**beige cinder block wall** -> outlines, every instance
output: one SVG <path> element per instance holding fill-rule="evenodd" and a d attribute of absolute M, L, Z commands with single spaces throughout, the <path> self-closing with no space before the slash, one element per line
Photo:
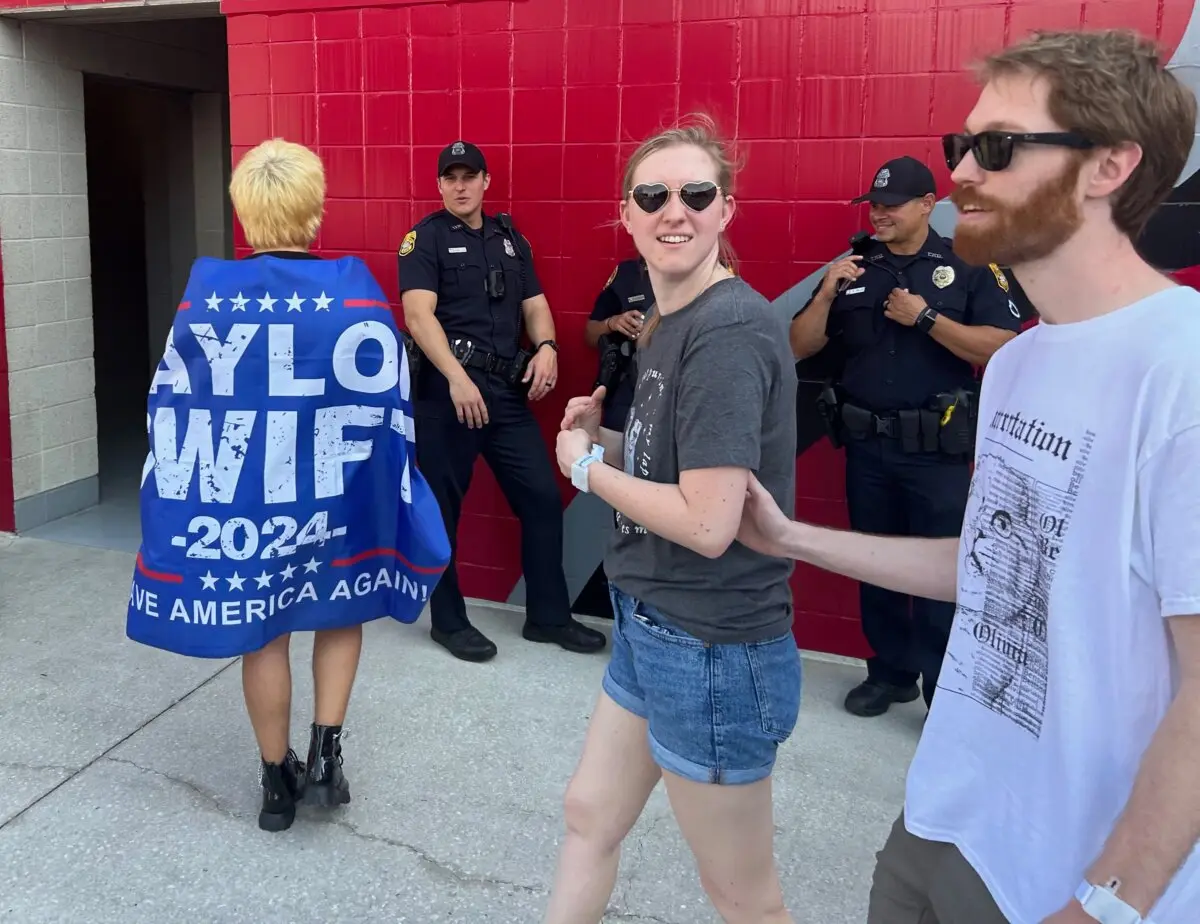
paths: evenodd
<path fill-rule="evenodd" d="M 156 204 L 171 232 L 170 263 L 154 265 L 150 288 L 169 292 L 196 253 L 230 252 L 221 203 L 229 153 L 227 138 L 227 76 L 222 19 L 204 23 L 177 21 L 73 25 L 69 16 L 51 23 L 0 18 L 0 222 L 17 530 L 25 530 L 94 504 L 99 494 L 93 332 L 83 72 L 198 92 L 193 100 L 185 162 L 194 183 L 189 202 L 181 203 L 177 194 Z M 163 307 L 152 300 L 150 324 L 153 337 L 173 311 L 173 295 Z"/>

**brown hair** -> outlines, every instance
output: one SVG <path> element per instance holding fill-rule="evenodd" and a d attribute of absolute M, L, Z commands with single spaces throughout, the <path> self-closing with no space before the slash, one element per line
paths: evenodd
<path fill-rule="evenodd" d="M 633 177 L 637 168 L 646 158 L 659 151 L 675 147 L 694 146 L 704 150 L 714 162 L 722 198 L 733 195 L 734 178 L 737 169 L 719 134 L 714 120 L 705 113 L 693 113 L 683 119 L 674 127 L 661 131 L 643 142 L 631 156 L 626 166 L 621 187 L 622 199 L 628 198 L 633 188 Z M 736 255 L 724 232 L 719 235 L 719 262 L 732 272 L 736 273 Z M 648 342 L 660 319 L 660 313 L 655 309 L 638 337 L 639 346 Z"/>
<path fill-rule="evenodd" d="M 1183 169 L 1191 149 L 1196 128 L 1197 102 L 1192 93 L 1164 68 L 1158 46 L 1130 29 L 1091 31 L 1037 32 L 1029 39 L 991 55 L 974 68 L 983 84 L 997 77 L 1024 73 L 1049 82 L 1049 111 L 1054 120 L 1066 130 L 1081 134 L 1104 147 L 1134 142 L 1141 148 L 1142 158 L 1124 184 L 1112 196 L 1112 219 L 1120 231 L 1136 239 L 1159 204 L 1168 196 Z"/>

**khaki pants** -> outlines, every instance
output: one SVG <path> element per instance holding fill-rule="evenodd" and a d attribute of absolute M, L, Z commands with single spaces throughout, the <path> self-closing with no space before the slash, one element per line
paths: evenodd
<path fill-rule="evenodd" d="M 867 924 L 1009 924 L 998 908 L 983 882 L 956 847 L 949 844 L 926 841 L 907 832 L 902 813 L 882 849 L 878 852 L 870 898 Z"/>

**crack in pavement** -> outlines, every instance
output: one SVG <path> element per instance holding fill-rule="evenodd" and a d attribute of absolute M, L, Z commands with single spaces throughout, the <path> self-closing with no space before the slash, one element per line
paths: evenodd
<path fill-rule="evenodd" d="M 621 889 L 619 898 L 614 904 L 618 906 L 625 906 L 628 902 L 629 896 L 642 868 L 642 864 L 646 842 L 662 822 L 674 817 L 668 812 L 652 819 L 630 846 L 629 850 L 630 860 L 628 865 L 629 873 Z"/>
<path fill-rule="evenodd" d="M 45 772 L 52 771 L 64 773 L 74 773 L 79 769 L 78 767 L 53 764 L 29 764 L 18 762 L 4 762 L 0 761 L 0 769 L 30 772 Z"/>
<path fill-rule="evenodd" d="M 410 853 L 427 869 L 436 875 L 447 878 L 461 885 L 503 888 L 532 895 L 547 895 L 546 890 L 542 887 L 515 882 L 497 877 L 470 874 L 436 858 L 428 851 L 416 845 L 383 835 L 376 835 L 361 831 L 348 821 L 343 819 L 328 819 L 324 824 L 345 830 L 357 838 L 369 842 L 379 843 Z"/>
<path fill-rule="evenodd" d="M 230 810 L 223 805 L 217 796 L 194 783 L 190 781 L 153 768 L 144 766 L 125 758 L 107 756 L 102 759 L 108 762 L 130 766 L 142 772 L 151 774 L 184 787 L 202 799 L 208 807 L 225 817 L 239 820 L 250 816 Z"/>
<path fill-rule="evenodd" d="M 67 776 L 7 818 L 0 821 L 0 831 L 22 819 L 28 812 L 119 748 L 168 712 L 183 703 L 213 682 L 225 672 L 238 663 L 240 659 L 234 659 L 223 665 L 212 674 L 139 724 L 136 728 L 124 735 L 100 753 L 80 767 L 70 769 Z"/>

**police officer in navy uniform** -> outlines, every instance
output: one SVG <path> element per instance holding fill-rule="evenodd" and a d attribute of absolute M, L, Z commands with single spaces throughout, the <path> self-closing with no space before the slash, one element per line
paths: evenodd
<path fill-rule="evenodd" d="M 622 261 L 616 266 L 596 300 L 585 329 L 585 339 L 589 346 L 600 351 L 600 362 L 596 384 L 606 386 L 602 415 L 602 427 L 622 432 L 632 403 L 635 381 L 633 371 L 636 340 L 654 304 L 654 296 L 644 261 L 640 257 Z"/>
<path fill-rule="evenodd" d="M 952 244 L 929 227 L 937 192 L 931 170 L 913 157 L 900 157 L 880 167 L 869 191 L 852 202 L 869 202 L 874 235 L 860 250 L 836 261 L 791 325 L 791 346 L 799 361 L 829 349 L 842 357 L 840 371 L 819 402 L 835 445 L 845 445 L 847 505 L 852 529 L 878 534 L 953 538 L 960 534 L 970 483 L 978 389 L 977 369 L 1021 329 L 1020 312 L 1009 296 L 1009 282 L 1000 267 L 969 267 L 952 252 Z M 844 706 L 854 715 L 883 715 L 893 702 L 932 701 L 953 620 L 954 604 L 910 597 L 862 583 L 860 601 L 863 631 L 875 655 L 868 660 L 867 680 L 849 692 Z"/>
<path fill-rule="evenodd" d="M 549 395 L 557 379 L 557 348 L 552 315 L 534 268 L 531 247 L 505 214 L 484 214 L 483 198 L 490 181 L 484 156 L 477 146 L 458 140 L 445 148 L 438 160 L 438 185 L 445 207 L 423 218 L 405 237 L 399 249 L 399 281 L 413 369 L 418 464 L 438 500 L 455 555 L 431 597 L 432 638 L 462 660 L 485 661 L 495 656 L 497 647 L 469 622 L 456 571 L 458 521 L 477 457 L 482 454 L 521 525 L 521 553 L 526 586 L 525 640 L 554 643 L 573 652 L 594 652 L 606 646 L 605 636 L 574 621 L 563 566 L 563 515 L 561 498 L 550 453 L 528 403 Z"/>

